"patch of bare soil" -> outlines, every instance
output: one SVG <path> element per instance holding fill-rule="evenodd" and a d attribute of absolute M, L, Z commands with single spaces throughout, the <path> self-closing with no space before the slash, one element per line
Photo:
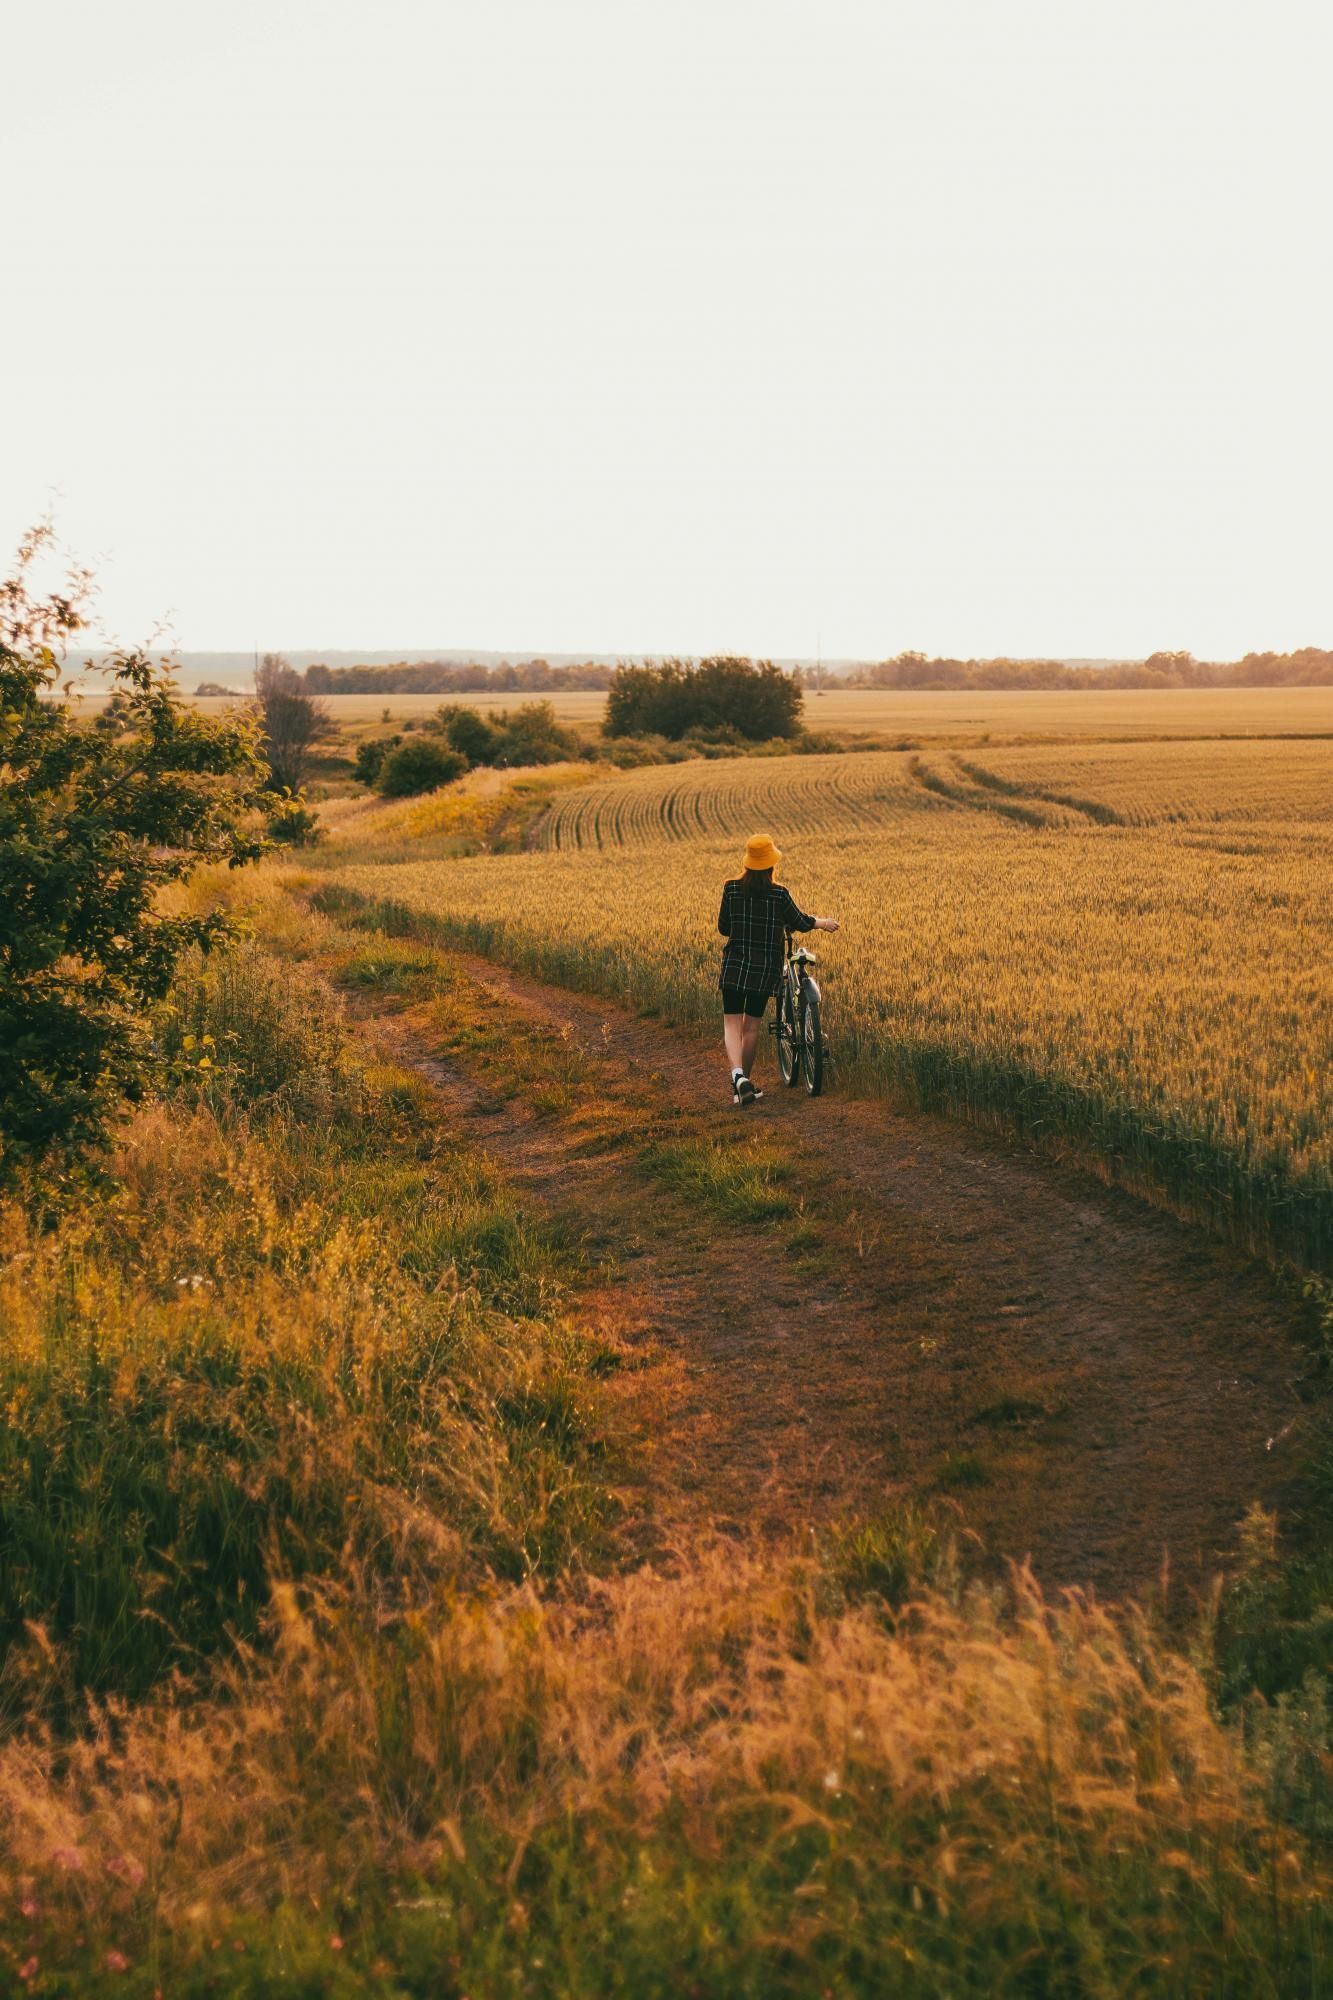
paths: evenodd
<path fill-rule="evenodd" d="M 583 1098 L 605 1108 L 598 1137 L 578 1115 L 549 1115 L 456 1051 L 443 1057 L 426 1008 L 382 1021 L 400 1059 L 417 1066 L 540 1215 L 558 1220 L 611 1273 L 582 1306 L 620 1339 L 670 1361 L 637 1377 L 653 1440 L 654 1511 L 659 1533 L 704 1515 L 785 1532 L 891 1496 L 953 1495 L 994 1556 L 1028 1557 L 1046 1586 L 1082 1585 L 1108 1597 L 1144 1591 L 1164 1569 L 1191 1589 L 1219 1567 L 1248 1501 L 1290 1504 L 1305 1418 L 1299 1383 L 1308 1365 L 1289 1304 L 1270 1275 L 1146 1204 L 1001 1138 L 875 1102 L 786 1090 L 761 1051 L 762 1102 L 748 1113 L 730 1107 L 721 1047 L 490 964 L 450 954 L 507 1036 L 554 1035 L 580 1059 Z M 642 1144 L 667 1132 L 730 1144 L 741 1123 L 786 1156 L 796 1211 L 779 1222 L 736 1226 L 664 1192 L 641 1169 Z"/>

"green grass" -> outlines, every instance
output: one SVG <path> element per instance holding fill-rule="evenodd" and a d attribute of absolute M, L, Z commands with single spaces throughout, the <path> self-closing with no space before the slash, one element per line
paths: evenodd
<path fill-rule="evenodd" d="M 1052 1414 L 1050 1407 L 1041 1400 L 1018 1394 L 1007 1394 L 973 1413 L 970 1422 L 996 1428 L 1013 1428 L 1043 1420 Z"/>
<path fill-rule="evenodd" d="M 942 1491 L 951 1492 L 978 1488 L 991 1483 L 992 1474 L 985 1462 L 973 1453 L 954 1453 L 945 1457 L 936 1470 L 935 1483 Z"/>
<path fill-rule="evenodd" d="M 1149 1629 L 1075 1602 L 1055 1611 L 1020 1581 L 1011 1593 L 965 1591 L 944 1530 L 924 1517 L 882 1513 L 804 1561 L 721 1545 L 696 1552 L 670 1576 L 609 1579 L 589 1606 L 452 1596 L 395 1615 L 355 1588 L 279 1601 L 279 1642 L 213 1713 L 183 1708 L 71 1759 L 28 1750 L 25 1797 L 0 1753 L 0 1784 L 13 1844 L 29 1868 L 24 1896 L 0 1906 L 0 1953 L 37 1960 L 52 1992 L 100 1993 L 113 1969 L 124 1991 L 227 1996 L 526 1994 L 534 2000 L 847 1996 L 1151 1996 L 1323 1994 L 1333 1973 L 1333 1886 L 1295 1825 L 1273 1820 L 1260 1772 L 1275 1767 L 1308 1809 L 1321 1797 L 1316 1730 L 1292 1713 L 1272 1729 L 1256 1714 L 1249 1774 L 1209 1713 L 1203 1684 Z M 568 1419 L 563 1405 L 523 1413 L 537 1427 Z M 51 1858 L 50 1803 L 59 1784 L 61 1837 Z"/>
<path fill-rule="evenodd" d="M 445 1132 L 421 1080 L 364 1062 L 320 988 L 251 949 L 188 976 L 165 1018 L 179 1052 L 175 1101 L 146 1112 L 125 1136 L 118 1194 L 108 1207 L 40 1234 L 11 1216 L 12 1262 L 0 1359 L 0 1638 L 20 1651 L 36 1628 L 56 1651 L 65 1688 L 144 1693 L 169 1668 L 193 1669 L 263 1626 L 272 1573 L 314 1577 L 354 1560 L 424 1584 L 553 1573 L 595 1544 L 614 1512 L 588 1374 L 564 1324 L 575 1254 L 522 1211 L 482 1161 Z M 414 1512 L 437 1524 L 406 1555 L 403 1535 Z M 579 1417 L 534 1425 L 544 1400 Z M 191 1060 L 206 1045 L 226 1053 L 203 1073 Z"/>
<path fill-rule="evenodd" d="M 373 993 L 381 997 L 417 997 L 432 990 L 439 981 L 440 965 L 435 954 L 413 949 L 395 940 L 382 939 L 375 945 L 365 946 L 347 959 L 338 969 L 338 983 L 349 990 Z"/>
<path fill-rule="evenodd" d="M 122 1187 L 50 1227 L 0 1210 L 0 1615 L 10 1652 L 0 1680 L 0 1989 L 65 1995 L 486 2000 L 804 2000 L 819 1997 L 1285 1996 L 1333 1993 L 1333 1798 L 1328 1731 L 1329 1565 L 1284 1563 L 1269 1516 L 1251 1515 L 1235 1580 L 1185 1655 L 1144 1617 L 1077 1601 L 1046 1606 L 1028 1580 L 970 1584 L 949 1510 L 887 1507 L 782 1545 L 683 1537 L 661 1568 L 644 1567 L 622 1525 L 636 1466 L 611 1407 L 645 1365 L 580 1323 L 581 1255 L 442 1124 L 428 1083 L 377 1061 L 306 972 L 251 951 L 195 971 L 164 1019 L 176 1084 L 129 1123 L 117 1165 Z M 776 1153 L 751 1136 L 641 1140 L 632 1154 L 668 1212 L 785 1228 L 793 1256 L 825 1253 Z M 1005 1428 L 1034 1416 L 1019 1382 L 973 1419 Z M 981 1458 L 961 1452 L 938 1468 L 939 1486 L 961 1491 L 989 1476 Z M 659 1450 L 673 1439 L 650 1371 L 641 1412 Z M 472 1006 L 460 978 L 440 991 L 461 1036 Z M 518 1052 L 535 1077 L 577 1052 Z M 366 991 L 397 991 L 368 944 Z"/>
<path fill-rule="evenodd" d="M 641 1169 L 650 1179 L 723 1220 L 739 1223 L 760 1223 L 778 1220 L 791 1212 L 794 1202 L 783 1184 L 789 1179 L 790 1167 L 779 1153 L 742 1140 L 729 1144 L 713 1140 L 690 1139 L 655 1143 L 640 1154 Z"/>
<path fill-rule="evenodd" d="M 900 1609 L 910 1594 L 930 1586 L 956 1594 L 962 1569 L 958 1541 L 949 1524 L 929 1509 L 910 1506 L 886 1509 L 837 1525 L 825 1535 L 821 1553 L 837 1603 L 859 1604 L 870 1598 L 892 1612 Z"/>

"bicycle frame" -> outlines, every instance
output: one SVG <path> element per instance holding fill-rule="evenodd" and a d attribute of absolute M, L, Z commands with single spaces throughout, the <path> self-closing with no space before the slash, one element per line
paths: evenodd
<path fill-rule="evenodd" d="M 818 981 L 809 968 L 818 962 L 815 954 L 802 945 L 793 950 L 791 934 L 787 934 L 786 963 L 784 973 L 789 982 L 794 999 L 798 1001 L 808 992 L 817 1000 L 822 1000 L 822 992 Z"/>
<path fill-rule="evenodd" d="M 770 1031 L 776 1038 L 779 1071 L 789 1088 L 800 1083 L 803 1064 L 809 1071 L 805 1082 L 813 1095 L 821 1088 L 825 1049 L 820 1032 L 819 1017 L 822 1000 L 821 988 L 811 969 L 818 960 L 803 944 L 797 946 L 790 931 L 784 934 L 784 964 L 774 1021 L 770 1025 Z M 805 1048 L 807 1023 L 814 1031 L 813 1055 Z"/>

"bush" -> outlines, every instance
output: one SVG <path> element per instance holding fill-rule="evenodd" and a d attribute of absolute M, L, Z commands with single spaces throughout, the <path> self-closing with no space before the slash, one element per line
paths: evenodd
<path fill-rule="evenodd" d="M 165 1070 L 175 1093 L 218 1110 L 279 1110 L 301 1119 L 361 1115 L 365 1109 L 364 1084 L 346 1039 L 341 1005 L 293 969 L 250 940 L 206 958 L 199 952 L 187 958 L 156 1025 Z"/>
<path fill-rule="evenodd" d="M 376 781 L 378 790 L 386 797 L 404 797 L 436 789 L 463 774 L 467 768 L 466 759 L 457 752 L 427 738 L 398 744 L 381 762 Z"/>
<path fill-rule="evenodd" d="M 442 731 L 451 747 L 465 757 L 470 764 L 495 764 L 502 742 L 501 734 L 488 723 L 476 709 L 456 705 L 441 707 L 432 725 Z"/>
<path fill-rule="evenodd" d="M 426 727 L 444 735 L 450 746 L 471 764 L 514 767 L 551 764 L 588 756 L 589 749 L 577 732 L 559 723 L 552 703 L 544 700 L 524 704 L 512 711 L 504 708 L 487 719 L 472 707 L 444 705 Z"/>
<path fill-rule="evenodd" d="M 553 705 L 548 700 L 522 704 L 516 711 L 501 710 L 494 721 L 501 737 L 496 761 L 513 766 L 552 764 L 577 758 L 583 748 L 578 733 L 558 723 Z"/>
<path fill-rule="evenodd" d="M 226 913 L 168 914 L 160 891 L 187 878 L 201 860 L 242 864 L 263 852 L 262 822 L 285 811 L 265 788 L 266 771 L 253 720 L 233 713 L 212 720 L 180 700 L 168 666 L 141 653 L 115 654 L 100 670 L 112 696 L 97 727 L 85 727 L 77 703 L 58 687 L 61 670 L 55 651 L 81 629 L 88 580 L 77 575 L 45 602 L 32 593 L 33 567 L 51 536 L 39 529 L 24 539 L 13 575 L 0 581 L 0 988 L 0 1180 L 40 1167 L 82 1170 L 81 1155 L 100 1146 L 123 1101 L 140 1095 L 153 1077 L 142 1012 L 163 997 L 182 954 L 233 929 Z"/>
<path fill-rule="evenodd" d="M 656 665 L 619 667 L 609 689 L 603 732 L 608 737 L 657 734 L 677 741 L 693 730 L 732 730 L 740 740 L 759 741 L 772 737 L 793 738 L 800 733 L 803 692 L 799 682 L 772 663 L 731 656 L 712 656 L 696 664 L 671 659 Z"/>
<path fill-rule="evenodd" d="M 324 830 L 315 811 L 300 800 L 293 799 L 275 815 L 270 824 L 270 838 L 277 844 L 300 848 L 316 846 L 324 837 Z"/>
<path fill-rule="evenodd" d="M 602 753 L 609 762 L 619 768 L 638 768 L 666 762 L 666 739 L 637 737 L 615 737 L 605 739 L 602 745 Z"/>
<path fill-rule="evenodd" d="M 374 786 L 386 756 L 403 740 L 401 732 L 387 737 L 363 739 L 357 746 L 353 772 L 355 779 L 369 786 Z"/>

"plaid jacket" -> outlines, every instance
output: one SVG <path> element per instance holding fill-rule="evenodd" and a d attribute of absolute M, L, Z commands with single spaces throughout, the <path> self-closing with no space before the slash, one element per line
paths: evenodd
<path fill-rule="evenodd" d="M 775 993 L 780 987 L 783 962 L 783 936 L 786 931 L 808 932 L 815 928 L 815 919 L 801 910 L 787 889 L 774 883 L 752 894 L 745 894 L 739 879 L 724 885 L 717 930 L 728 940 L 723 950 L 719 986 L 749 993 Z"/>

